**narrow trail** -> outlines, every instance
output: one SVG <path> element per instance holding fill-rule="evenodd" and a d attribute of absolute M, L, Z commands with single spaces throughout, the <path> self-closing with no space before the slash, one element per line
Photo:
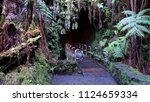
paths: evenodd
<path fill-rule="evenodd" d="M 81 61 L 79 60 L 77 61 L 81 71 L 82 71 L 82 74 L 78 74 L 78 73 L 70 75 L 54 75 L 53 79 L 52 80 L 52 84 L 55 85 L 117 85 L 117 83 L 115 81 L 108 72 L 101 67 L 98 63 L 91 59 L 86 57 L 87 58 L 85 58 Z"/>

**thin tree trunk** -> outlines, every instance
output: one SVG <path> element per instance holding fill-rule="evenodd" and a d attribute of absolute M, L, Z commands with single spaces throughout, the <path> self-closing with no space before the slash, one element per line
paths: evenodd
<path fill-rule="evenodd" d="M 137 13 L 138 12 L 137 1 L 138 0 L 134 0 L 134 12 Z"/>
<path fill-rule="evenodd" d="M 131 10 L 134 11 L 134 5 L 133 0 L 130 0 Z"/>
<path fill-rule="evenodd" d="M 130 0 L 126 0 L 127 5 L 127 9 L 131 10 L 129 9 L 131 9 Z"/>

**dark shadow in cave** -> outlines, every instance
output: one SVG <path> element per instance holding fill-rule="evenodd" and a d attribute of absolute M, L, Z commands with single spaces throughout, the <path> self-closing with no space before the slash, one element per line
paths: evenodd
<path fill-rule="evenodd" d="M 95 40 L 95 30 L 93 25 L 91 24 L 90 23 L 88 16 L 88 10 L 84 10 L 82 9 L 79 14 L 78 27 L 78 29 L 76 30 L 71 30 L 71 32 L 67 34 L 62 37 L 62 41 L 61 41 L 64 46 L 65 43 L 69 43 L 73 45 L 76 43 L 81 43 L 89 45 L 90 44 Z"/>
<path fill-rule="evenodd" d="M 94 27 L 90 22 L 88 16 L 88 10 L 86 10 L 82 9 L 79 14 L 78 25 L 78 29 L 76 30 L 71 30 L 70 33 L 67 34 L 61 37 L 61 41 L 63 48 L 65 47 L 65 43 L 69 43 L 69 44 L 73 45 L 77 43 L 80 43 L 90 45 L 95 39 L 95 33 L 96 31 Z M 65 56 L 63 51 L 62 56 Z"/>

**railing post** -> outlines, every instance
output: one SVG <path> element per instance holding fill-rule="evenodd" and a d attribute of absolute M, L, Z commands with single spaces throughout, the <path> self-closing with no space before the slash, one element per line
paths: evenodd
<path fill-rule="evenodd" d="M 81 49 L 83 52 L 84 48 L 83 44 L 81 44 L 81 45 Z"/>
<path fill-rule="evenodd" d="M 84 54 L 87 55 L 87 46 L 88 45 L 84 44 L 84 50 L 82 50 L 86 53 Z"/>
<path fill-rule="evenodd" d="M 92 57 L 91 52 L 92 54 L 91 50 L 92 52 L 91 47 L 92 46 L 88 46 L 88 53 L 90 57 Z"/>
<path fill-rule="evenodd" d="M 71 57 L 71 61 L 73 64 L 76 60 L 75 55 L 75 47 L 72 47 L 71 50 L 72 52 Z"/>
<path fill-rule="evenodd" d="M 80 42 L 79 44 L 79 47 L 78 47 L 81 51 L 82 46 Z"/>

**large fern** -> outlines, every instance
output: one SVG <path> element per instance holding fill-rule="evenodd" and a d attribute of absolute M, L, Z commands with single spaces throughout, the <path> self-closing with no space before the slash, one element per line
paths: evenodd
<path fill-rule="evenodd" d="M 144 37 L 145 32 L 146 33 L 149 33 L 150 35 L 150 31 L 148 27 L 149 25 L 150 27 L 150 15 L 148 13 L 150 12 L 150 8 L 148 9 L 143 10 L 136 14 L 135 12 L 131 11 L 124 11 L 125 14 L 128 15 L 128 16 L 120 21 L 117 25 L 118 28 L 122 31 L 127 31 L 126 37 L 127 36 L 131 36 L 135 35 L 137 36 Z"/>
<path fill-rule="evenodd" d="M 44 1 L 40 0 L 37 0 L 37 3 L 35 5 L 37 10 L 41 11 L 39 12 L 41 13 L 47 17 L 48 19 L 52 20 L 53 19 L 53 15 L 52 11 L 48 8 Z"/>

